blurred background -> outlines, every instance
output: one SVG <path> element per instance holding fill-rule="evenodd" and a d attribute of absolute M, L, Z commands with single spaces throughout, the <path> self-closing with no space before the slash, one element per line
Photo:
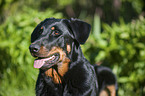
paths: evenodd
<path fill-rule="evenodd" d="M 33 69 L 33 64 L 34 58 L 30 54 L 28 48 L 30 44 L 30 36 L 33 30 L 38 23 L 46 18 L 52 17 L 59 18 L 64 18 L 68 19 L 72 17 L 78 18 L 91 24 L 92 28 L 90 36 L 86 43 L 87 44 L 82 45 L 82 49 L 85 56 L 92 64 L 96 64 L 100 65 L 107 66 L 113 70 L 117 77 L 119 85 L 119 96 L 145 96 L 145 17 L 145 0 L 0 0 L 0 96 L 35 96 L 35 85 L 38 73 L 38 69 Z"/>

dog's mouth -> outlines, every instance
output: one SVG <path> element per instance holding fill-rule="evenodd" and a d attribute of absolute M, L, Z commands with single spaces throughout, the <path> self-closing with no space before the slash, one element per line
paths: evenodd
<path fill-rule="evenodd" d="M 60 56 L 60 54 L 59 53 L 55 53 L 47 57 L 42 57 L 44 58 L 40 57 L 39 56 L 36 60 L 35 58 L 34 64 L 34 68 L 49 68 L 57 64 L 59 60 Z"/>

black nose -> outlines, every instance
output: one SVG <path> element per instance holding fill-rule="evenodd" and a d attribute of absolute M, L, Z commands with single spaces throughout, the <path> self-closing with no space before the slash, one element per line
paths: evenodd
<path fill-rule="evenodd" d="M 40 46 L 36 44 L 31 44 L 29 47 L 29 49 L 31 53 L 35 53 L 39 52 L 40 48 Z"/>

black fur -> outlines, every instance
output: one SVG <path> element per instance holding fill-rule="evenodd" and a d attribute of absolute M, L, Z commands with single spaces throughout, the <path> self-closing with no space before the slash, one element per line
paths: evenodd
<path fill-rule="evenodd" d="M 36 96 L 99 96 L 100 92 L 106 88 L 111 85 L 117 86 L 116 79 L 114 75 L 111 71 L 111 70 L 105 67 L 95 65 L 95 66 L 91 65 L 85 58 L 81 50 L 80 45 L 80 44 L 84 44 L 88 37 L 90 32 L 91 27 L 88 23 L 81 21 L 77 19 L 69 19 L 71 20 L 66 19 L 62 19 L 48 18 L 41 22 L 34 30 L 31 36 L 31 41 L 32 43 L 29 48 L 31 53 L 34 57 L 38 57 L 38 59 L 47 58 L 46 54 L 49 54 L 53 48 L 53 47 L 57 47 L 61 48 L 66 55 L 65 58 L 69 58 L 70 62 L 68 62 L 68 67 L 64 67 L 69 70 L 67 70 L 63 76 L 59 72 L 59 65 L 64 66 L 62 61 L 52 62 L 56 65 L 50 67 L 46 66 L 46 65 L 39 69 L 39 74 L 36 85 Z M 56 72 L 60 79 L 59 78 L 59 83 L 55 83 L 53 79 L 54 79 L 54 76 L 48 76 L 44 73 L 50 69 L 51 68 Z M 69 48 L 66 46 L 68 45 L 70 46 L 70 50 L 69 52 Z M 43 52 L 45 48 L 45 52 L 43 54 Z M 110 94 L 112 93 L 108 93 L 108 96 Z M 116 86 L 116 90 L 117 92 L 117 88 Z"/>

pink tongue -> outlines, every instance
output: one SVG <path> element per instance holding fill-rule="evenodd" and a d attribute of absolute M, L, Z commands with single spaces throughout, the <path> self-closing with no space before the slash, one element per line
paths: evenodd
<path fill-rule="evenodd" d="M 34 68 L 40 68 L 44 65 L 45 61 L 45 59 L 43 59 L 37 60 L 37 58 L 34 62 Z"/>
<path fill-rule="evenodd" d="M 48 58 L 42 59 L 35 59 L 34 64 L 34 68 L 41 68 L 45 63 L 45 61 L 53 60 L 55 57 L 54 55 Z"/>

